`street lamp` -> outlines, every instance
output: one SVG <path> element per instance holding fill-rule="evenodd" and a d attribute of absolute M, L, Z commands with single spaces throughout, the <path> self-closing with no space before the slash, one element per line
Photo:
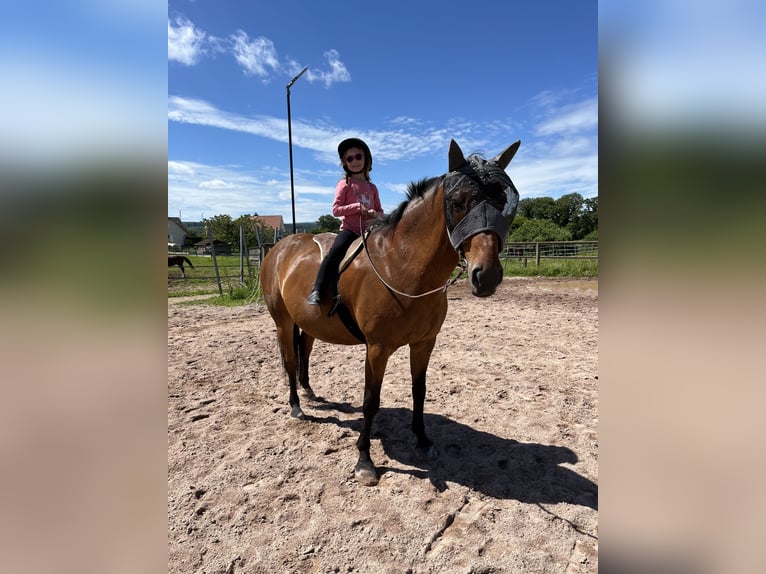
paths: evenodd
<path fill-rule="evenodd" d="M 292 222 L 293 234 L 296 234 L 295 207 L 294 182 L 293 169 L 292 141 L 291 130 L 290 92 L 290 89 L 295 82 L 309 69 L 306 67 L 288 83 L 286 87 L 287 95 L 288 136 L 289 146 L 290 170 L 291 191 L 292 213 Z"/>

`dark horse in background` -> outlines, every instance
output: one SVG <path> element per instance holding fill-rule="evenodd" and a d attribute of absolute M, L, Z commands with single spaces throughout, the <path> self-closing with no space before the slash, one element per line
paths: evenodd
<path fill-rule="evenodd" d="M 416 454 L 431 461 L 437 454 L 424 429 L 424 408 L 427 366 L 448 309 L 446 289 L 454 268 L 464 258 L 473 295 L 483 297 L 493 295 L 504 274 L 498 257 L 519 199 L 518 191 L 504 170 L 520 146 L 519 140 L 489 161 L 475 154 L 466 158 L 454 139 L 449 147 L 449 173 L 410 184 L 407 200 L 381 221 L 366 238 L 359 238 L 348 250 L 353 253 L 361 241 L 365 254 L 356 256 L 343 271 L 338 282 L 341 302 L 337 308 L 330 302 L 316 306 L 305 303 L 321 260 L 320 242 L 326 250 L 332 242 L 333 234 L 295 234 L 278 241 L 263 260 L 260 279 L 266 304 L 275 324 L 284 368 L 289 379 L 291 416 L 304 419 L 297 390 L 298 381 L 308 399 L 316 399 L 309 384 L 309 359 L 315 339 L 342 345 L 366 344 L 365 383 L 363 405 L 364 424 L 357 442 L 359 457 L 354 473 L 361 484 L 376 485 L 379 477 L 369 453 L 372 421 L 379 409 L 381 388 L 388 359 L 402 345 L 409 345 L 413 403 L 412 429 L 416 437 Z"/>
<path fill-rule="evenodd" d="M 170 256 L 169 254 L 168 259 L 168 267 L 177 266 L 179 267 L 182 273 L 182 277 L 185 277 L 184 263 L 188 264 L 193 270 L 194 268 L 192 263 L 187 257 L 180 255 Z"/>

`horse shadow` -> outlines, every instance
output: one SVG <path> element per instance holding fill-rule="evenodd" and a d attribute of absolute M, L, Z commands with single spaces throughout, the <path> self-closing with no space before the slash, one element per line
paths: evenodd
<path fill-rule="evenodd" d="M 424 418 L 426 430 L 438 453 L 438 457 L 432 462 L 419 459 L 414 448 L 415 440 L 410 428 L 412 411 L 404 408 L 382 408 L 374 419 L 372 440 L 379 440 L 387 457 L 409 468 L 396 467 L 377 464 L 376 468 L 381 477 L 388 473 L 404 473 L 428 480 L 440 491 L 446 490 L 448 482 L 460 484 L 491 497 L 502 499 L 514 499 L 524 503 L 542 503 L 553 504 L 563 502 L 584 506 L 598 511 L 598 485 L 562 464 L 576 464 L 579 458 L 571 449 L 559 446 L 520 442 L 475 429 L 442 415 L 425 413 Z M 353 420 L 341 420 L 335 416 L 318 417 L 309 415 L 307 419 L 322 423 L 330 423 L 359 432 L 363 421 L 361 417 Z M 321 399 L 310 406 L 320 411 L 333 409 L 346 413 L 360 413 L 362 409 L 343 403 L 328 402 Z"/>

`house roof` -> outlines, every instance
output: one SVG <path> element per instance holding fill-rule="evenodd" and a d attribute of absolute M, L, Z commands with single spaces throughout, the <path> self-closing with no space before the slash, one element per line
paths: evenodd
<path fill-rule="evenodd" d="M 282 215 L 255 215 L 250 217 L 253 220 L 258 220 L 262 221 L 264 225 L 276 230 L 283 230 L 284 224 Z"/>

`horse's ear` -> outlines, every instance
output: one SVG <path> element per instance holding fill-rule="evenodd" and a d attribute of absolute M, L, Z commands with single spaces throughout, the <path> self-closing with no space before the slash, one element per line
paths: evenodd
<path fill-rule="evenodd" d="M 455 171 L 464 165 L 466 162 L 462 151 L 454 139 L 451 139 L 448 156 L 449 158 L 449 166 L 448 171 Z"/>
<path fill-rule="evenodd" d="M 512 144 L 502 152 L 496 156 L 493 160 L 498 165 L 503 169 L 505 169 L 512 159 L 517 151 L 520 145 L 520 140 L 518 140 Z"/>

